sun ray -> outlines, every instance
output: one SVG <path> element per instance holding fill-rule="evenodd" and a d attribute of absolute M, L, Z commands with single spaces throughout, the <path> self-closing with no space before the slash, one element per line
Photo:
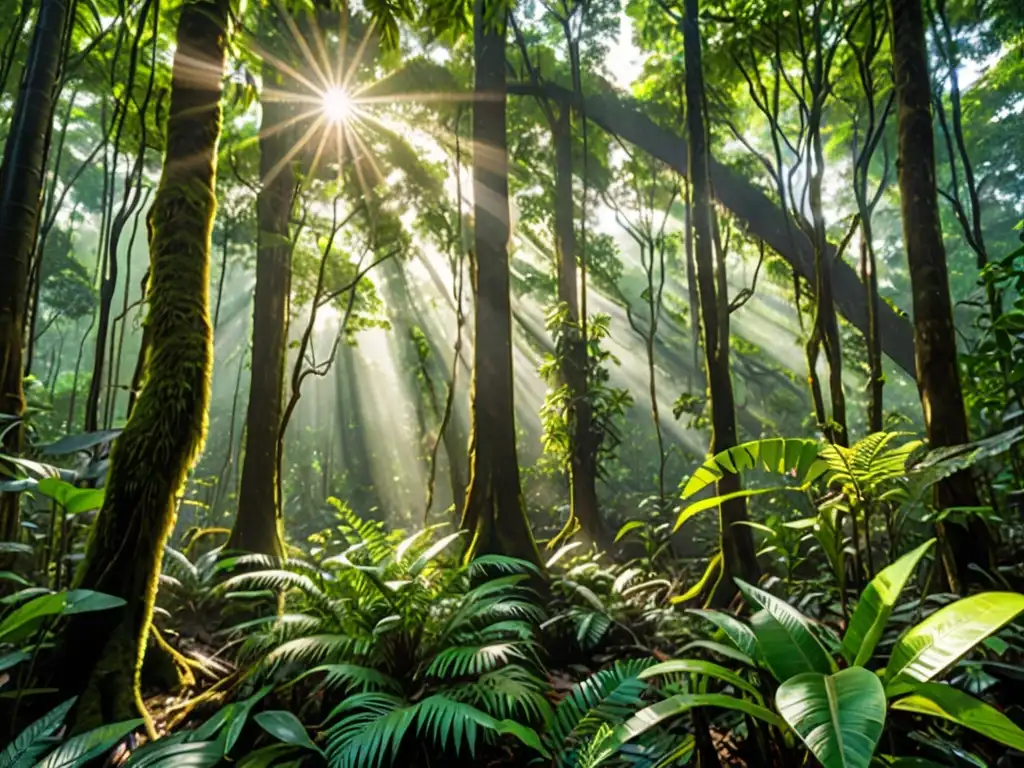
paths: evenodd
<path fill-rule="evenodd" d="M 286 62 L 280 58 L 275 56 L 260 46 L 256 40 L 250 39 L 248 44 L 255 54 L 269 62 L 276 68 L 307 88 L 314 94 L 319 94 L 322 90 L 297 70 Z"/>
<path fill-rule="evenodd" d="M 359 62 L 361 61 L 371 35 L 376 27 L 376 21 L 374 18 L 367 28 L 361 40 L 350 65 L 339 85 L 343 90 L 348 90 L 349 85 L 357 71 Z"/>
<path fill-rule="evenodd" d="M 308 175 L 309 180 L 315 179 L 318 165 L 329 136 L 329 132 L 327 126 L 322 129 L 320 140 L 310 165 L 310 169 Z"/>
<path fill-rule="evenodd" d="M 316 16 L 313 12 L 308 12 L 312 30 L 312 35 L 315 46 L 320 57 L 320 64 L 322 65 L 325 79 L 328 83 L 328 89 L 337 86 L 337 80 L 333 77 L 333 73 L 329 58 L 324 41 L 324 35 Z"/>
<path fill-rule="evenodd" d="M 271 168 L 263 182 L 265 185 L 271 182 L 287 163 L 291 162 L 292 158 L 301 151 L 311 138 L 316 131 L 321 128 L 325 121 L 323 114 L 316 118 L 311 126 L 284 156 Z"/>
<path fill-rule="evenodd" d="M 309 67 L 322 83 L 321 88 L 313 90 L 321 91 L 331 87 L 331 82 L 320 68 L 311 50 L 305 37 L 298 28 L 292 15 L 283 6 L 282 0 L 275 0 L 275 4 L 278 8 L 295 42 L 298 46 Z"/>
<path fill-rule="evenodd" d="M 322 97 L 314 94 L 298 93 L 292 91 L 272 88 L 265 86 L 261 91 L 261 99 L 264 101 L 272 101 L 284 103 L 303 103 L 320 105 L 322 102 Z"/>

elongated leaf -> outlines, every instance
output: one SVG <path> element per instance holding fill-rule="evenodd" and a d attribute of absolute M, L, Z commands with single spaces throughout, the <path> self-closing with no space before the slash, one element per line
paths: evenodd
<path fill-rule="evenodd" d="M 102 726 L 69 739 L 37 765 L 35 768 L 76 768 L 113 747 L 118 742 L 130 733 L 145 724 L 141 718 Z"/>
<path fill-rule="evenodd" d="M 762 609 L 755 613 L 751 622 L 761 656 L 778 681 L 784 682 L 793 676 L 807 672 L 831 673 L 834 669 L 834 663 L 810 626 L 810 620 L 789 604 L 771 594 L 736 578 L 736 582 L 749 604 Z"/>
<path fill-rule="evenodd" d="M 11 668 L 31 658 L 31 654 L 21 651 L 16 651 L 3 654 L 0 658 L 0 672 Z"/>
<path fill-rule="evenodd" d="M 780 713 L 824 768 L 868 768 L 883 730 L 886 712 L 886 698 L 882 683 L 875 674 L 861 667 L 853 667 L 831 675 L 810 672 L 793 677 L 782 684 L 776 693 L 776 705 Z"/>
<path fill-rule="evenodd" d="M 65 718 L 77 699 L 76 696 L 59 705 L 23 730 L 6 748 L 0 756 L 0 768 L 10 768 L 19 757 L 31 749 L 34 744 L 48 737 L 62 725 Z"/>
<path fill-rule="evenodd" d="M 758 667 L 755 659 L 731 646 L 718 642 L 707 640 L 696 640 L 689 643 L 680 648 L 680 653 L 684 653 L 693 648 L 701 648 L 751 667 Z"/>
<path fill-rule="evenodd" d="M 745 489 L 702 499 L 686 506 L 680 512 L 673 527 L 673 533 L 677 532 L 684 524 L 699 513 L 712 509 L 716 509 L 724 503 L 737 498 L 747 498 L 787 490 L 786 488 L 756 488 L 754 489 Z M 791 491 L 800 489 L 787 489 Z"/>
<path fill-rule="evenodd" d="M 920 560 L 936 540 L 931 539 L 900 558 L 877 574 L 862 593 L 843 639 L 842 652 L 845 659 L 854 666 L 863 666 L 871 657 L 899 596 Z"/>
<path fill-rule="evenodd" d="M 908 631 L 896 642 L 885 675 L 886 686 L 890 689 L 897 684 L 910 680 L 927 682 L 946 671 L 981 642 L 1024 611 L 1024 595 L 1010 592 L 989 592 L 970 596 L 942 608 Z"/>
<path fill-rule="evenodd" d="M 62 612 L 63 616 L 97 611 L 107 610 L 125 605 L 125 601 L 121 598 L 95 591 L 83 589 L 76 589 L 66 593 L 67 602 Z"/>
<path fill-rule="evenodd" d="M 100 444 L 111 442 L 121 433 L 120 429 L 90 432 L 66 436 L 49 445 L 45 446 L 41 449 L 41 454 L 54 456 L 65 455 L 86 450 Z"/>
<path fill-rule="evenodd" d="M 19 607 L 8 615 L 0 625 L 0 641 L 11 643 L 16 642 L 31 633 L 39 620 L 47 616 L 59 614 L 64 610 L 67 598 L 67 593 L 52 593 L 37 597 Z"/>
<path fill-rule="evenodd" d="M 893 702 L 892 708 L 942 718 L 974 731 L 1019 751 L 1024 751 L 1024 731 L 1005 715 L 989 705 L 952 686 L 938 683 L 923 683 L 915 687 L 913 694 Z"/>
<path fill-rule="evenodd" d="M 611 754 L 624 744 L 641 735 L 665 720 L 687 712 L 696 707 L 714 707 L 738 711 L 757 718 L 771 725 L 784 729 L 786 725 L 775 713 L 750 701 L 721 694 L 680 694 L 656 703 L 640 711 L 624 723 L 615 728 L 609 745 L 603 754 Z"/>
<path fill-rule="evenodd" d="M 734 672 L 722 666 L 709 661 L 692 659 L 680 659 L 660 663 L 646 669 L 637 676 L 643 681 L 661 675 L 684 674 L 697 674 L 718 679 L 754 696 L 758 701 L 762 698 L 757 688 Z"/>
<path fill-rule="evenodd" d="M 757 645 L 757 639 L 752 630 L 740 620 L 728 614 L 719 611 L 700 609 L 689 609 L 690 613 L 697 615 L 719 627 L 736 648 L 751 657 L 756 657 L 758 652 Z"/>
<path fill-rule="evenodd" d="M 270 734 L 284 743 L 302 747 L 313 751 L 320 752 L 319 748 L 310 739 L 305 728 L 295 715 L 285 710 L 273 710 L 258 713 L 254 718 L 259 725 Z"/>

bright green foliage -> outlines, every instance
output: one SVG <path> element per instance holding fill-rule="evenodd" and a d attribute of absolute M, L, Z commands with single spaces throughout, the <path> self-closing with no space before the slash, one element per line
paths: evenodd
<path fill-rule="evenodd" d="M 379 523 L 365 522 L 339 506 L 341 524 L 314 561 L 293 560 L 281 568 L 244 574 L 225 581 L 222 590 L 272 590 L 285 592 L 286 611 L 282 616 L 248 622 L 237 631 L 255 631 L 248 639 L 242 655 L 255 661 L 255 675 L 268 678 L 287 668 L 301 677 L 324 675 L 319 686 L 333 695 L 349 694 L 328 716 L 326 752 L 332 765 L 364 765 L 398 753 L 411 727 L 438 750 L 473 748 L 479 738 L 491 739 L 508 732 L 528 744 L 539 738 L 516 720 L 542 723 L 551 715 L 538 669 L 535 633 L 542 614 L 524 585 L 532 573 L 530 564 L 499 556 L 485 556 L 459 567 L 445 556 L 462 535 L 452 534 L 435 540 L 436 527 L 401 539 L 385 532 Z M 239 564 L 259 562 L 257 558 L 239 558 Z"/>
<path fill-rule="evenodd" d="M 975 731 L 1020 751 L 1024 751 L 1024 731 L 1005 715 L 991 706 L 951 686 L 933 683 L 924 683 L 914 687 L 912 694 L 894 702 L 892 706 L 896 709 L 945 719 Z"/>
<path fill-rule="evenodd" d="M 876 675 L 861 667 L 852 667 L 830 675 L 810 672 L 791 677 L 780 686 L 776 694 L 776 706 L 788 725 L 797 733 L 824 768 L 868 768 L 884 727 L 886 708 L 885 690 Z"/>
<path fill-rule="evenodd" d="M 865 589 L 862 593 L 843 639 L 842 653 L 848 662 L 857 666 L 863 666 L 872 656 L 890 615 L 900 594 L 921 559 L 935 542 L 929 540 L 880 572 Z"/>
<path fill-rule="evenodd" d="M 910 681 L 927 682 L 945 672 L 976 646 L 1024 611 L 1024 595 L 1018 593 L 990 592 L 971 596 L 939 610 L 903 635 L 896 644 L 885 672 L 887 689 L 892 690 Z"/>

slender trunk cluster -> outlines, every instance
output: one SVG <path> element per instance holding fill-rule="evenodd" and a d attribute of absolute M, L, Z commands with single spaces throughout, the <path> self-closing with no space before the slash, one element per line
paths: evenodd
<path fill-rule="evenodd" d="M 921 0 L 890 0 L 892 53 L 898 109 L 899 181 L 903 230 L 912 290 L 918 387 L 929 441 L 933 447 L 955 446 L 970 441 L 957 361 L 955 331 L 937 195 L 930 81 Z M 959 580 L 971 580 L 971 564 L 989 568 L 992 541 L 984 522 L 974 517 L 967 530 L 947 524 L 946 539 L 952 551 Z M 942 509 L 954 507 L 978 508 L 981 504 L 970 470 L 964 470 L 942 481 L 937 488 L 937 504 Z"/>
<path fill-rule="evenodd" d="M 712 420 L 710 453 L 715 454 L 737 445 L 736 417 L 729 361 L 729 339 L 719 320 L 719 303 L 728 301 L 727 296 L 718 296 L 716 290 L 714 246 L 714 228 L 706 128 L 704 120 L 704 88 L 697 0 L 686 0 L 682 28 L 685 48 L 687 119 L 695 260 L 698 292 L 704 336 L 705 365 Z M 711 598 L 712 603 L 721 605 L 728 602 L 737 590 L 732 577 L 739 576 L 754 584 L 759 571 L 750 530 L 747 526 L 737 524 L 747 521 L 745 501 L 740 497 L 723 503 L 720 508 L 720 531 L 723 572 Z M 717 494 L 729 494 L 741 489 L 738 473 L 726 472 L 718 482 Z"/>
<path fill-rule="evenodd" d="M 26 319 L 30 262 L 35 247 L 49 138 L 60 79 L 65 37 L 70 18 L 71 0 L 42 0 L 29 50 L 23 82 L 18 94 L 0 168 L 0 414 L 21 418 L 25 407 L 22 383 L 23 367 L 23 345 Z M 0 492 L 0 540 L 15 540 L 20 530 L 18 495 Z M 23 431 L 20 425 L 6 430 L 0 450 L 17 455 L 22 447 Z"/>

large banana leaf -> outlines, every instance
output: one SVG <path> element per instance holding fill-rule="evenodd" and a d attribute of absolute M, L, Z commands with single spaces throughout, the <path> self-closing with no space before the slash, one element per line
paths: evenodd
<path fill-rule="evenodd" d="M 811 629 L 810 621 L 797 610 L 784 601 L 739 579 L 735 581 L 749 604 L 762 609 L 754 614 L 751 621 L 761 657 L 778 681 L 783 682 L 796 675 L 808 672 L 830 673 L 834 671 L 834 663 Z"/>
<path fill-rule="evenodd" d="M 938 683 L 924 683 L 915 687 L 912 694 L 893 703 L 892 708 L 943 718 L 970 729 L 1019 751 L 1024 751 L 1024 731 L 1005 715 L 989 705 L 952 686 Z"/>
<path fill-rule="evenodd" d="M 973 648 L 1024 611 L 1024 595 L 1010 592 L 989 592 L 970 596 L 942 608 L 908 631 L 897 641 L 885 673 L 886 688 L 892 691 L 898 684 L 910 681 L 927 682 L 950 668 Z"/>
<path fill-rule="evenodd" d="M 871 658 L 895 604 L 906 583 L 920 560 L 936 540 L 931 539 L 879 572 L 862 593 L 842 642 L 842 655 L 853 666 L 862 666 Z"/>
<path fill-rule="evenodd" d="M 853 667 L 831 675 L 812 672 L 793 677 L 782 684 L 776 693 L 776 706 L 783 718 L 793 729 L 824 768 L 868 768 L 884 727 L 886 708 L 886 698 L 882 683 L 875 674 L 861 667 Z"/>

